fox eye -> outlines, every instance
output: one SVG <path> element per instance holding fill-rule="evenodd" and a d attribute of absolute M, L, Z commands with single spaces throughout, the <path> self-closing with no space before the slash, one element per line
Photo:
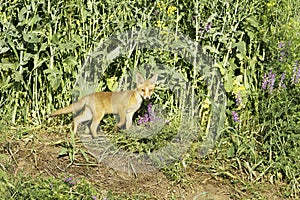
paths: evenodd
<path fill-rule="evenodd" d="M 145 92 L 145 89 L 142 89 L 142 92 Z"/>

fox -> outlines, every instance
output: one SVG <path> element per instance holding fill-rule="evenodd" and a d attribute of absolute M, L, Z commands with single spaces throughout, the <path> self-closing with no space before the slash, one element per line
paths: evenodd
<path fill-rule="evenodd" d="M 73 131 L 76 135 L 77 131 L 78 125 L 83 122 L 92 120 L 89 127 L 90 131 L 93 138 L 97 138 L 97 128 L 100 122 L 105 114 L 117 114 L 119 117 L 119 122 L 116 124 L 115 129 L 121 128 L 125 126 L 126 129 L 129 129 L 132 125 L 132 119 L 134 114 L 141 106 L 143 100 L 149 100 L 154 91 L 158 77 L 157 73 L 149 79 L 145 80 L 143 76 L 139 72 L 136 75 L 136 88 L 132 90 L 128 90 L 116 92 L 96 92 L 85 96 L 76 102 L 68 106 L 58 110 L 45 117 L 47 118 L 69 113 L 74 112 L 80 112 L 80 114 L 74 118 L 73 123 Z"/>

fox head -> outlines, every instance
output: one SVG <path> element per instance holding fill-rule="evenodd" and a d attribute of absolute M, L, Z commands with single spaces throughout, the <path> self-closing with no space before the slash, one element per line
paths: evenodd
<path fill-rule="evenodd" d="M 155 86 L 158 76 L 157 74 L 152 77 L 152 78 L 145 80 L 142 75 L 138 73 L 136 76 L 137 84 L 137 90 L 142 97 L 146 100 L 149 100 L 154 91 Z"/>

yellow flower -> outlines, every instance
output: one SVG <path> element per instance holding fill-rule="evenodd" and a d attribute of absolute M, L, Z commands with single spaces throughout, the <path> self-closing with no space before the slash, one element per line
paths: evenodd
<path fill-rule="evenodd" d="M 172 6 L 168 7 L 167 11 L 167 15 L 170 16 L 174 14 L 177 9 L 175 6 Z"/>
<path fill-rule="evenodd" d="M 274 7 L 272 6 L 276 5 L 276 3 L 272 1 L 271 1 L 267 3 L 267 7 Z"/>
<path fill-rule="evenodd" d="M 287 27 L 290 29 L 294 29 L 297 28 L 298 30 L 299 26 L 299 22 L 293 18 L 292 17 L 288 23 Z"/>
<path fill-rule="evenodd" d="M 161 1 L 162 2 L 158 2 L 157 4 L 157 7 L 162 11 L 166 9 L 166 7 L 165 3 Z"/>
<path fill-rule="evenodd" d="M 159 20 L 156 22 L 156 26 L 162 28 L 166 27 L 165 26 L 165 23 L 163 21 Z"/>
<path fill-rule="evenodd" d="M 203 106 L 203 108 L 208 109 L 210 107 L 211 103 L 210 99 L 208 98 L 207 97 L 204 101 Z"/>
<path fill-rule="evenodd" d="M 243 76 L 239 75 L 240 76 L 237 76 L 235 80 L 233 82 L 233 91 L 231 91 L 235 94 L 239 93 L 240 92 L 244 93 L 246 90 L 246 89 L 243 83 Z"/>
<path fill-rule="evenodd" d="M 238 85 L 240 86 L 235 86 L 233 89 L 232 93 L 236 95 L 239 94 L 242 96 L 245 96 L 246 92 L 245 93 L 246 90 L 244 85 Z"/>
<path fill-rule="evenodd" d="M 233 82 L 233 89 L 232 93 L 234 94 L 236 98 L 235 103 L 236 101 L 236 106 L 238 106 L 237 110 L 239 110 L 245 107 L 245 103 L 247 100 L 247 93 L 246 88 L 243 83 L 243 76 L 239 75 L 241 76 L 237 76 L 235 80 Z"/>
<path fill-rule="evenodd" d="M 241 85 L 237 87 L 237 90 L 240 91 L 245 91 L 246 90 L 244 85 Z"/>

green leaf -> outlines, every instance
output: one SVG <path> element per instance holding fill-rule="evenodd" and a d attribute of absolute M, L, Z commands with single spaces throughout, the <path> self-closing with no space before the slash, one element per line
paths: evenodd
<path fill-rule="evenodd" d="M 53 34 L 51 40 L 51 42 L 55 44 L 58 43 L 59 43 L 59 39 L 57 35 L 58 34 Z"/>
<path fill-rule="evenodd" d="M 61 48 L 61 51 L 68 50 L 75 50 L 77 46 L 76 45 L 74 42 L 70 41 L 67 41 L 69 42 L 59 44 L 59 48 Z"/>
<path fill-rule="evenodd" d="M 115 91 L 117 90 L 118 86 L 117 77 L 112 77 L 107 79 L 107 83 L 109 90 L 114 92 Z"/>
<path fill-rule="evenodd" d="M 33 25 L 37 24 L 38 22 L 42 20 L 42 18 L 40 18 L 38 14 L 34 16 L 33 17 L 30 21 L 30 24 Z"/>
<path fill-rule="evenodd" d="M 256 16 L 251 16 L 247 18 L 246 17 L 246 21 L 252 26 L 256 28 L 260 27 L 259 26 L 259 24 L 256 18 Z"/>
<path fill-rule="evenodd" d="M 61 83 L 62 71 L 59 70 L 55 68 L 53 69 L 48 69 L 44 70 L 44 72 L 47 76 L 47 78 L 50 83 L 50 84 L 55 91 L 58 87 L 59 87 Z"/>
<path fill-rule="evenodd" d="M 82 40 L 83 38 L 78 35 L 73 35 L 72 40 L 76 43 L 80 45 L 81 43 L 82 45 Z"/>
<path fill-rule="evenodd" d="M 15 70 L 18 65 L 18 63 L 13 63 L 5 59 L 2 59 L 0 63 L 0 68 L 2 72 L 2 70 L 6 71 L 11 70 Z"/>
<path fill-rule="evenodd" d="M 229 59 L 228 63 L 230 64 L 231 70 L 233 70 L 233 71 L 238 68 L 238 67 L 235 62 L 235 58 L 230 58 L 232 59 Z"/>
<path fill-rule="evenodd" d="M 227 93 L 228 92 L 232 92 L 233 88 L 233 71 L 231 70 L 227 70 L 227 72 L 224 79 L 225 79 L 224 83 L 224 87 Z"/>
<path fill-rule="evenodd" d="M 23 58 L 23 60 L 22 65 L 23 65 L 27 64 L 30 59 L 34 57 L 34 55 L 30 53 L 28 53 L 26 52 Z"/>
<path fill-rule="evenodd" d="M 48 43 L 42 43 L 40 48 L 39 51 L 40 52 L 45 51 L 48 47 L 49 46 Z"/>
<path fill-rule="evenodd" d="M 241 41 L 237 43 L 236 44 L 235 46 L 237 47 L 238 51 L 242 53 L 242 55 L 246 55 L 246 43 L 243 41 Z"/>
<path fill-rule="evenodd" d="M 68 149 L 66 148 L 62 148 L 59 152 L 59 156 L 63 156 L 68 155 Z"/>
<path fill-rule="evenodd" d="M 204 46 L 203 47 L 203 51 L 205 54 L 208 49 L 209 53 L 212 53 L 219 54 L 219 52 L 214 46 L 206 45 Z"/>
<path fill-rule="evenodd" d="M 18 18 L 20 22 L 24 20 L 24 14 L 28 11 L 27 7 L 23 7 L 21 10 L 20 12 L 19 10 L 18 17 Z"/>
<path fill-rule="evenodd" d="M 9 51 L 10 48 L 9 48 L 4 40 L 0 40 L 0 54 L 2 54 L 8 51 Z"/>
<path fill-rule="evenodd" d="M 89 162 L 89 158 L 85 151 L 82 149 L 80 149 L 80 152 L 86 161 Z"/>
<path fill-rule="evenodd" d="M 230 158 L 234 156 L 235 150 L 235 149 L 233 145 L 227 150 L 227 157 Z"/>
<path fill-rule="evenodd" d="M 26 42 L 31 43 L 39 43 L 40 41 L 40 40 L 38 36 L 37 32 L 32 32 L 28 33 L 23 33 L 23 38 Z"/>
<path fill-rule="evenodd" d="M 219 68 L 221 75 L 224 76 L 226 72 L 226 70 L 223 66 L 224 62 L 219 62 L 221 63 L 217 63 L 214 65 L 218 68 Z"/>
<path fill-rule="evenodd" d="M 250 42 L 253 41 L 253 40 L 255 36 L 254 32 L 250 31 L 251 30 L 246 30 L 248 37 L 249 35 L 250 41 Z"/>
<path fill-rule="evenodd" d="M 107 53 L 107 60 L 109 61 L 113 60 L 121 54 L 121 49 L 119 46 L 117 47 L 113 50 Z"/>
<path fill-rule="evenodd" d="M 68 56 L 67 58 L 63 60 L 63 65 L 66 66 L 71 66 L 69 65 L 73 66 L 77 64 L 76 58 L 72 56 Z"/>
<path fill-rule="evenodd" d="M 19 59 L 19 55 L 17 51 L 13 41 L 12 40 L 11 36 L 9 35 L 7 35 L 7 40 L 9 45 L 13 50 L 14 53 L 17 58 L 18 59 Z"/>
<path fill-rule="evenodd" d="M 5 52 L 9 51 L 10 48 L 8 47 L 0 47 L 0 54 L 7 53 Z"/>
<path fill-rule="evenodd" d="M 20 82 L 23 81 L 23 76 L 21 72 L 20 71 L 16 71 L 14 74 L 14 79 L 16 82 Z"/>
<path fill-rule="evenodd" d="M 244 59 L 244 55 L 240 53 L 237 53 L 236 56 L 240 61 L 243 61 Z"/>

